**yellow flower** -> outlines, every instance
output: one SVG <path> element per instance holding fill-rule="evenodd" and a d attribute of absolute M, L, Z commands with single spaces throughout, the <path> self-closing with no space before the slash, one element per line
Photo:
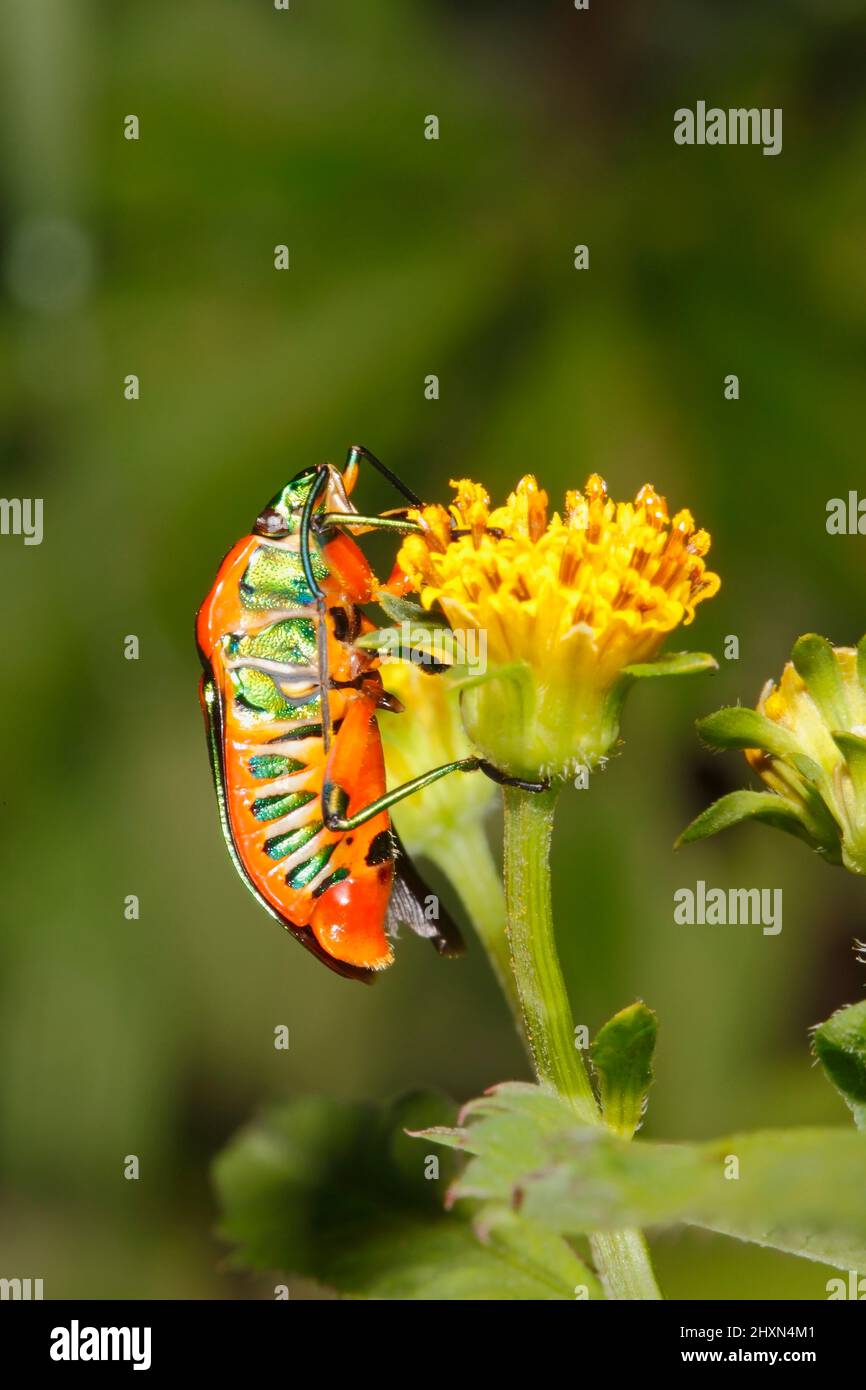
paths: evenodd
<path fill-rule="evenodd" d="M 778 685 L 768 681 L 754 710 L 738 707 L 724 709 L 698 722 L 700 737 L 713 748 L 740 748 L 770 792 L 732 792 L 702 813 L 680 838 L 683 843 L 696 840 L 748 818 L 762 819 L 803 839 L 831 863 L 841 863 L 853 873 L 866 873 L 866 638 L 858 648 L 833 648 L 826 639 L 811 633 L 798 639 Z"/>
<path fill-rule="evenodd" d="M 704 565 L 711 538 L 696 528 L 689 511 L 680 511 L 670 521 L 664 499 L 646 484 L 631 504 L 610 501 L 603 480 L 593 474 L 582 492 L 567 493 L 563 513 L 548 514 L 547 496 L 531 475 L 523 478 L 504 506 L 492 509 L 484 488 L 466 480 L 451 484 L 457 493 L 449 509 L 432 505 L 411 514 L 423 529 L 404 540 L 397 561 L 428 609 L 438 602 L 452 628 L 486 635 L 487 678 L 468 683 L 463 696 L 463 717 L 471 740 L 483 755 L 509 776 L 557 778 L 603 761 L 618 737 L 620 708 L 626 687 L 635 675 L 662 674 L 661 668 L 632 670 L 652 661 L 668 633 L 692 621 L 697 604 L 716 593 L 721 581 Z M 667 669 L 702 669 L 715 664 L 709 657 Z"/>

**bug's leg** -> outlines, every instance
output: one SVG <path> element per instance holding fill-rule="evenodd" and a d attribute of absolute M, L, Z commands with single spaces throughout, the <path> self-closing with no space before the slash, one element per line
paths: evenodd
<path fill-rule="evenodd" d="M 327 469 L 323 467 L 318 470 L 317 479 L 311 485 L 304 502 L 301 516 L 299 537 L 301 558 L 305 577 L 309 589 L 315 600 L 322 600 L 324 595 L 316 580 L 313 570 L 310 548 L 310 535 L 315 507 L 327 485 L 328 477 Z"/>
<path fill-rule="evenodd" d="M 369 463 L 387 479 L 396 490 L 414 506 L 420 507 L 422 503 L 420 498 L 390 469 L 368 450 L 364 446 L 354 445 L 349 448 L 344 469 L 344 477 L 348 491 L 350 491 L 359 470 L 359 462 L 363 459 Z"/>
<path fill-rule="evenodd" d="M 354 830 L 376 815 L 445 776 L 457 771 L 468 772 L 480 770 L 500 785 L 517 787 L 529 791 L 540 792 L 548 788 L 549 782 L 537 782 L 511 777 L 497 769 L 487 761 L 476 757 L 470 757 L 439 766 L 393 789 L 350 817 L 345 815 L 349 800 L 348 793 L 337 783 L 326 779 L 322 791 L 322 813 L 324 824 L 329 830 L 344 832 Z"/>
<path fill-rule="evenodd" d="M 319 586 L 314 575 L 310 547 L 310 534 L 314 509 L 327 484 L 328 474 L 326 468 L 321 468 L 307 495 L 301 517 L 299 538 L 301 559 L 307 584 L 315 600 L 317 612 L 317 658 L 323 744 L 325 752 L 329 751 L 331 745 L 332 727 L 329 698 L 329 674 L 327 636 L 327 605 L 324 592 Z"/>
<path fill-rule="evenodd" d="M 488 761 L 479 758 L 478 763 L 478 769 L 499 785 L 514 787 L 524 790 L 535 792 L 541 792 L 547 790 L 550 785 L 549 780 L 533 781 L 510 776 L 501 771 Z"/>
<path fill-rule="evenodd" d="M 325 826 L 332 831 L 348 831 L 356 829 L 367 821 L 415 792 L 420 790 L 445 776 L 458 771 L 468 772 L 478 770 L 481 761 L 473 756 L 439 766 L 401 785 L 372 802 L 349 818 L 345 814 L 349 801 L 349 794 L 338 782 L 326 780 L 322 789 L 322 815 Z"/>
<path fill-rule="evenodd" d="M 373 531 L 396 531 L 402 533 L 420 532 L 423 528 L 416 522 L 410 520 L 406 517 L 385 514 L 373 516 L 361 515 L 355 512 L 322 512 L 315 518 L 315 529 L 319 531 L 332 527 L 341 527 L 350 530 L 354 528 L 361 529 L 366 533 Z"/>

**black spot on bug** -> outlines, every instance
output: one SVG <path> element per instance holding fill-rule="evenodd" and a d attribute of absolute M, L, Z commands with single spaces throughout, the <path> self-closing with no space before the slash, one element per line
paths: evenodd
<path fill-rule="evenodd" d="M 331 607 L 329 611 L 332 621 L 334 635 L 338 641 L 345 642 L 348 637 L 349 628 L 348 615 L 346 609 L 341 607 Z"/>
<path fill-rule="evenodd" d="M 395 848 L 390 830 L 383 830 L 376 834 L 370 844 L 365 859 L 366 864 L 372 867 L 378 865 L 385 864 L 393 860 L 395 856 Z"/>
<path fill-rule="evenodd" d="M 334 635 L 338 641 L 346 643 L 353 643 L 359 634 L 360 626 L 360 615 L 358 609 L 353 606 L 335 606 L 328 609 L 332 620 Z"/>

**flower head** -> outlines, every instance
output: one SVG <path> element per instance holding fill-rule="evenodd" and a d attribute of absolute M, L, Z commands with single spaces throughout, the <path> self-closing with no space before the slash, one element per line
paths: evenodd
<path fill-rule="evenodd" d="M 737 707 L 721 710 L 698 723 L 700 737 L 713 748 L 742 748 L 748 762 L 770 791 L 761 793 L 741 790 L 722 798 L 694 821 L 681 836 L 681 844 L 699 839 L 746 818 L 760 818 L 802 838 L 832 863 L 842 863 L 854 873 L 866 874 L 866 638 L 858 648 L 833 648 L 825 638 L 809 633 L 798 640 L 777 686 L 771 679 L 765 686 L 754 710 Z"/>
<path fill-rule="evenodd" d="M 562 513 L 549 514 L 547 496 L 532 476 L 523 477 L 503 507 L 493 508 L 482 486 L 467 480 L 452 483 L 456 495 L 449 509 L 435 504 L 413 514 L 422 530 L 405 538 L 397 562 L 427 609 L 438 603 L 452 627 L 486 632 L 488 678 L 471 683 L 463 693 L 463 719 L 474 745 L 508 775 L 562 777 L 580 766 L 595 767 L 618 739 L 620 709 L 625 688 L 634 676 L 662 672 L 637 669 L 652 661 L 669 632 L 693 620 L 697 604 L 716 593 L 721 581 L 704 563 L 711 539 L 684 510 L 669 519 L 665 501 L 647 484 L 632 503 L 612 502 L 602 479 L 593 474 L 582 492 L 568 492 Z M 677 669 L 702 669 L 714 664 L 709 657 Z"/>

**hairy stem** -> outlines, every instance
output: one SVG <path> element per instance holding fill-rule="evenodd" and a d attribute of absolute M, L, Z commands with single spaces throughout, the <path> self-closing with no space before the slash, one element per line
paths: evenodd
<path fill-rule="evenodd" d="M 504 789 L 505 817 L 505 864 L 506 920 L 511 963 L 536 1076 L 541 1085 L 555 1091 L 569 1102 L 582 1124 L 603 1125 L 585 1064 L 575 1044 L 572 1016 L 555 942 L 550 883 L 549 854 L 557 792 L 534 793 L 511 787 Z M 598 1271 L 607 1293 L 611 1299 L 660 1299 L 644 1237 L 637 1230 L 592 1235 L 591 1244 Z"/>
<path fill-rule="evenodd" d="M 449 840 L 446 852 L 441 857 L 430 853 L 455 886 L 488 958 L 494 975 L 504 995 L 520 1038 L 531 1060 L 531 1051 L 527 1040 L 517 984 L 511 965 L 506 925 L 506 907 L 503 886 L 482 826 L 478 821 L 461 827 L 459 834 Z"/>

